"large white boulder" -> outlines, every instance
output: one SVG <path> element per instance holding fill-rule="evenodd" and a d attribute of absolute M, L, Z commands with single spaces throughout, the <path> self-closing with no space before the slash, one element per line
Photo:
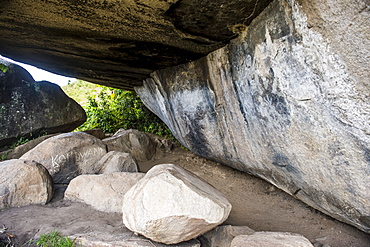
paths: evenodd
<path fill-rule="evenodd" d="M 105 144 L 99 139 L 83 132 L 73 132 L 58 135 L 50 138 L 44 141 L 20 157 L 20 159 L 27 160 L 33 160 L 38 162 L 47 168 L 50 174 L 53 178 L 54 183 L 67 183 L 75 177 L 81 174 L 89 174 L 97 172 L 94 165 L 101 157 L 107 153 Z"/>
<path fill-rule="evenodd" d="M 53 195 L 53 184 L 52 179 L 47 170 L 41 165 L 33 161 L 12 159 L 6 161 L 0 162 L 0 208 L 23 206 L 33 204 L 45 204 L 50 201 Z"/>
<path fill-rule="evenodd" d="M 123 216 L 123 221 L 126 227 L 135 232 L 143 235 L 155 241 L 167 244 L 174 244 L 192 239 L 212 229 L 226 220 L 231 210 L 231 205 L 227 200 L 222 193 L 195 175 L 173 164 L 162 164 L 154 167 L 135 185 L 125 194 L 122 208 Z"/>
<path fill-rule="evenodd" d="M 81 175 L 71 180 L 65 193 L 65 198 L 74 201 L 85 203 L 100 211 L 109 212 L 115 212 L 119 213 L 122 211 L 123 195 L 145 175 L 141 173 L 124 172 L 120 173 L 116 172 L 116 173 L 93 175 Z"/>

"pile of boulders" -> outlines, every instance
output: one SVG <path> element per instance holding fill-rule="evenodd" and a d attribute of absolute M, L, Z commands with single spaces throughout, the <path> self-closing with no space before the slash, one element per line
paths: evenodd
<path fill-rule="evenodd" d="M 137 161 L 146 161 L 152 158 L 157 150 L 158 142 L 149 136 L 136 130 L 121 130 L 112 136 L 104 139 L 93 136 L 94 132 L 86 133 L 82 132 L 66 133 L 50 137 L 22 155 L 19 159 L 13 159 L 0 162 L 0 208 L 22 206 L 32 204 L 45 204 L 53 198 L 53 184 L 64 184 L 68 185 L 63 199 L 85 203 L 99 211 L 121 213 L 124 224 L 128 229 L 147 238 L 149 244 L 153 242 L 172 245 L 180 246 L 261 246 L 261 243 L 267 243 L 271 246 L 312 246 L 309 241 L 300 235 L 280 233 L 255 232 L 248 227 L 220 226 L 228 217 L 232 207 L 224 195 L 202 179 L 175 164 L 160 164 L 155 166 L 146 173 L 139 172 Z M 83 246 L 145 246 L 143 239 L 122 239 L 118 236 L 101 239 L 84 234 L 75 236 Z M 134 245 L 127 245 L 132 240 Z"/>
<path fill-rule="evenodd" d="M 19 206 L 23 206 L 33 204 L 44 204 L 50 201 L 53 196 L 53 184 L 69 184 L 71 180 L 82 174 L 107 174 L 117 172 L 138 172 L 137 159 L 143 160 L 146 157 L 152 157 L 156 150 L 156 143 L 147 135 L 136 130 L 121 130 L 112 136 L 101 140 L 91 134 L 101 135 L 98 131 L 90 134 L 83 132 L 74 132 L 48 136 L 48 138 L 43 137 L 39 138 L 41 141 L 36 140 L 18 147 L 8 155 L 13 158 L 0 163 L 0 208 Z M 118 151 L 121 145 L 126 145 L 120 150 L 127 150 L 127 146 L 131 147 L 134 152 L 126 152 Z M 139 151 L 146 150 L 148 146 L 153 147 L 148 151 Z M 42 196 L 39 194 L 43 192 Z"/>

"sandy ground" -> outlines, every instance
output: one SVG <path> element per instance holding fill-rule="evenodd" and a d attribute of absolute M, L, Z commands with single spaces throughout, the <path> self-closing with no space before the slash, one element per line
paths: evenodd
<path fill-rule="evenodd" d="M 199 176 L 224 193 L 233 206 L 231 213 L 225 224 L 240 225 L 245 225 L 257 231 L 269 231 L 292 232 L 301 234 L 310 240 L 315 246 L 320 247 L 326 244 L 332 247 L 370 247 L 370 235 L 363 232 L 353 227 L 333 219 L 311 208 L 282 191 L 262 180 L 211 161 L 206 160 L 178 147 L 170 152 L 158 151 L 153 160 L 139 164 L 140 170 L 144 172 L 157 164 L 171 163 L 179 165 Z M 17 246 L 35 246 L 28 241 L 37 238 L 42 234 L 57 230 L 66 235 L 73 235 L 91 232 L 107 232 L 111 235 L 118 234 L 127 231 L 122 222 L 120 214 L 99 212 L 84 204 L 71 202 L 63 199 L 64 186 L 56 186 L 56 194 L 52 202 L 46 205 L 36 205 L 0 210 L 0 228 L 4 225 L 8 228 L 7 233 L 13 236 L 12 241 Z M 9 237 L 3 233 L 0 238 Z"/>

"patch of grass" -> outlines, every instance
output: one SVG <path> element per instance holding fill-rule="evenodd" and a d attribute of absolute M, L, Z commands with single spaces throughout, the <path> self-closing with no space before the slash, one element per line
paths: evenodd
<path fill-rule="evenodd" d="M 30 141 L 29 139 L 24 137 L 20 137 L 19 139 L 10 146 L 10 149 L 12 149 L 16 147 L 26 143 Z"/>
<path fill-rule="evenodd" d="M 6 160 L 7 156 L 4 154 L 0 156 L 0 161 L 2 161 Z M 1 246 L 0 245 L 0 247 L 1 247 Z"/>
<path fill-rule="evenodd" d="M 62 236 L 59 232 L 54 230 L 54 231 L 49 232 L 51 233 L 41 235 L 39 240 L 37 240 L 36 244 L 37 246 L 46 247 L 75 247 L 77 246 L 75 242 L 75 240 L 71 240 L 68 236 Z"/>

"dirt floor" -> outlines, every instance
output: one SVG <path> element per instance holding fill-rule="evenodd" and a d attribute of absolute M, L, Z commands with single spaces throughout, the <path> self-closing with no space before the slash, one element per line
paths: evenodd
<path fill-rule="evenodd" d="M 230 215 L 225 224 L 240 225 L 245 225 L 257 231 L 269 231 L 292 232 L 301 234 L 307 238 L 317 247 L 325 246 L 338 247 L 370 247 L 370 235 L 363 232 L 353 227 L 333 219 L 313 209 L 273 186 L 262 180 L 211 161 L 206 160 L 178 147 L 170 152 L 158 151 L 153 160 L 138 165 L 143 173 L 156 164 L 172 163 L 179 165 L 201 177 L 226 195 L 233 207 Z M 42 234 L 57 230 L 66 235 L 73 235 L 91 232 L 99 232 L 103 229 L 111 235 L 125 230 L 120 214 L 99 212 L 84 204 L 71 202 L 63 199 L 64 186 L 56 186 L 56 194 L 52 202 L 46 205 L 35 205 L 23 207 L 6 209 L 0 212 L 0 230 L 3 225 L 8 228 L 6 232 L 11 235 L 12 242 L 17 246 L 35 246 L 30 243 L 30 239 L 36 239 Z M 3 233 L 0 237 L 5 238 L 11 238 Z"/>

